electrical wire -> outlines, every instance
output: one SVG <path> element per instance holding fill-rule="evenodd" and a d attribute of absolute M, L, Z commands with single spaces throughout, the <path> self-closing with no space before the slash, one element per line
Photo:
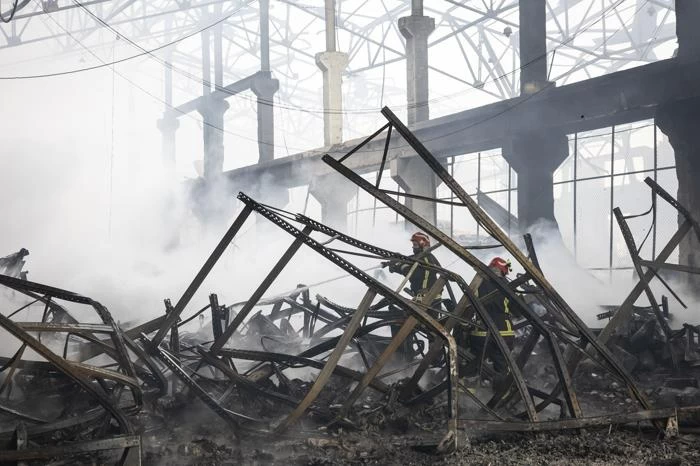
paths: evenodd
<path fill-rule="evenodd" d="M 10 14 L 9 18 L 6 19 L 4 15 L 1 10 L 1 1 L 0 4 L 0 20 L 2 20 L 2 22 L 7 23 L 11 22 L 14 17 L 16 12 L 22 8 L 27 4 L 29 0 L 24 0 L 20 7 L 19 4 L 19 0 L 14 0 L 13 6 L 11 11 Z"/>
<path fill-rule="evenodd" d="M 55 24 L 84 49 L 101 62 L 101 64 L 77 70 L 71 70 L 63 72 L 21 76 L 4 77 L 0 76 L 0 80 L 15 79 L 29 79 L 74 74 L 78 72 L 113 66 L 138 56 L 147 56 L 161 60 L 154 56 L 152 52 L 184 40 L 225 21 L 250 4 L 253 0 L 249 0 L 241 7 L 205 27 L 185 36 L 150 50 L 143 49 L 142 53 L 111 62 L 106 62 L 89 48 L 82 43 L 50 15 L 47 15 Z M 536 92 L 528 95 L 511 106 L 496 114 L 466 126 L 436 137 L 423 139 L 424 142 L 442 139 L 496 118 L 535 97 L 553 85 L 544 87 Z M 184 112 L 148 91 L 119 72 L 116 72 L 119 76 L 130 84 L 157 101 L 164 104 L 169 108 L 196 121 L 201 121 Z M 618 0 L 600 14 L 602 15 L 587 27 L 580 30 L 566 41 L 562 42 L 559 48 L 571 42 L 579 35 L 583 33 L 604 19 L 605 15 L 627 0 Z M 280 147 L 275 144 L 231 132 L 202 120 L 202 124 L 222 132 L 253 142 L 274 147 Z M 500 79 L 525 67 L 548 54 L 547 53 L 521 66 L 512 72 L 504 74 L 494 79 Z M 621 27 L 607 38 L 595 50 L 602 46 L 619 32 Z M 106 23 L 103 24 L 121 37 L 130 41 Z M 650 1 L 646 0 L 642 6 L 636 11 L 634 17 Z M 293 147 L 294 150 L 312 152 L 307 150 Z M 405 142 L 398 149 L 409 146 Z M 356 152 L 367 152 L 370 150 L 360 150 Z M 201 80 L 202 84 L 206 84 L 206 80 Z M 224 92 L 229 93 L 226 89 Z"/>
<path fill-rule="evenodd" d="M 181 115 L 199 123 L 203 125 L 245 140 L 275 147 L 279 146 L 241 134 L 226 130 L 208 122 L 199 120 L 190 114 L 180 110 L 173 105 L 168 103 L 163 99 L 150 92 L 114 68 L 115 64 L 120 63 L 119 59 L 113 63 L 106 62 L 99 56 L 81 42 L 71 33 L 53 18 L 49 15 L 47 15 L 50 20 L 88 53 L 107 66 L 111 66 L 114 73 L 132 86 L 139 90 L 143 93 Z"/>
<path fill-rule="evenodd" d="M 148 50 L 144 49 L 141 53 L 115 60 L 111 62 L 106 62 L 96 56 L 101 63 L 97 65 L 58 72 L 28 75 L 8 76 L 0 76 L 0 80 L 16 80 L 45 78 L 62 76 L 80 73 L 108 67 L 150 54 L 156 51 L 166 48 L 190 38 L 223 22 L 250 5 L 255 0 L 247 0 L 244 5 L 236 9 L 229 14 L 222 17 L 210 24 L 174 40 Z M 86 47 L 75 38 L 68 30 L 64 28 L 54 19 L 50 15 L 46 15 L 66 33 L 70 37 L 85 49 Z M 118 35 L 126 39 L 120 32 L 114 32 Z M 94 56 L 95 56 L 90 50 L 86 50 Z"/>
<path fill-rule="evenodd" d="M 225 21 L 252 2 L 252 0 L 242 7 L 211 24 L 193 33 L 184 36 L 167 44 L 148 50 L 144 48 L 122 34 L 113 27 L 92 12 L 78 0 L 72 1 L 98 23 L 124 38 L 129 44 L 139 50 L 138 54 L 109 63 L 62 72 L 21 76 L 0 77 L 0 79 L 13 79 L 50 77 L 76 73 L 100 68 L 142 56 L 148 56 L 164 66 L 171 66 L 163 60 L 153 54 L 153 52 L 186 39 L 217 25 Z M 552 50 L 545 53 L 509 72 L 494 77 L 484 82 L 486 84 L 504 79 L 518 72 L 551 53 L 556 54 L 557 49 L 564 47 L 570 43 L 581 34 L 587 31 L 601 20 L 610 10 L 615 9 L 627 0 L 619 0 L 601 13 L 601 18 L 575 33 Z M 333 110 L 305 108 L 295 105 L 283 105 L 277 104 L 278 108 L 308 113 L 351 114 L 359 114 L 376 113 L 376 108 L 346 110 Z M 253 98 L 240 94 L 233 94 L 224 87 L 193 75 L 176 67 L 171 67 L 178 73 L 186 77 L 216 90 L 233 96 L 237 98 L 252 102 Z M 397 106 L 401 108 L 407 107 L 417 108 L 448 99 L 457 94 L 463 94 L 464 90 L 454 94 L 440 97 L 416 104 Z M 262 100 L 261 105 L 273 105 L 273 102 Z M 610 36 L 615 35 L 619 30 Z M 255 102 L 259 102 L 256 97 Z"/>
<path fill-rule="evenodd" d="M 200 78 L 190 73 L 173 66 L 170 63 L 171 68 L 179 74 L 207 87 L 234 97 L 252 102 L 253 98 L 240 94 L 235 94 L 224 87 L 204 78 Z M 301 111 L 306 113 L 327 114 L 345 114 L 356 113 L 363 114 L 376 112 L 376 108 L 365 110 L 344 110 L 312 109 L 286 105 L 279 107 L 289 110 Z M 627 0 L 619 0 L 602 13 L 600 18 L 587 27 L 575 34 L 555 48 L 552 53 L 556 53 L 557 49 L 562 47 L 573 41 L 580 34 L 587 31 L 591 27 L 604 18 L 606 14 L 626 1 Z M 78 0 L 71 0 L 89 15 L 94 20 L 103 26 L 116 34 L 121 34 L 117 30 L 102 19 L 93 13 Z M 546 51 L 545 53 L 518 67 L 516 70 L 494 77 L 493 82 L 503 79 L 531 65 L 539 60 L 548 56 L 550 52 Z M 127 37 L 121 36 L 131 45 L 159 63 L 165 66 L 169 64 Z M 256 97 L 254 102 L 264 105 L 268 105 L 272 106 L 273 102 Z M 427 102 L 408 105 L 405 107 L 417 108 L 429 105 L 432 99 Z"/>
<path fill-rule="evenodd" d="M 522 98 L 514 104 L 495 114 L 483 119 L 462 127 L 458 128 L 453 131 L 431 138 L 422 138 L 420 142 L 424 143 L 432 141 L 440 140 L 487 122 L 500 116 L 514 109 L 528 101 L 534 97 L 551 88 L 555 84 L 552 83 L 539 90 Z M 606 38 L 595 50 L 606 44 L 613 37 L 623 28 L 618 28 L 615 32 Z M 395 147 L 395 151 L 410 147 L 408 143 L 404 141 L 402 146 L 401 142 Z M 633 16 L 633 19 L 649 1 L 650 0 L 646 0 L 637 10 Z M 589 28 L 593 26 L 604 19 L 604 13 L 600 18 L 590 25 Z M 627 0 L 619 0 L 616 4 L 607 9 L 606 14 L 609 10 Z M 360 150 L 356 152 L 372 152 L 369 150 Z"/>

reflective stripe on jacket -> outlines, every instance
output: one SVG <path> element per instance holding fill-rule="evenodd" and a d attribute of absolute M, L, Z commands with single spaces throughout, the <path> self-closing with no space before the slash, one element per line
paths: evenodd
<path fill-rule="evenodd" d="M 498 297 L 483 305 L 498 329 L 501 336 L 514 336 L 514 331 L 512 327 L 511 315 L 509 307 L 510 300 L 505 296 L 501 302 Z M 482 297 L 487 295 L 494 291 L 500 296 L 503 296 L 494 283 L 490 280 L 483 280 L 479 285 L 475 292 L 475 297 Z M 485 337 L 490 332 L 482 330 L 473 330 L 470 335 L 481 337 Z"/>

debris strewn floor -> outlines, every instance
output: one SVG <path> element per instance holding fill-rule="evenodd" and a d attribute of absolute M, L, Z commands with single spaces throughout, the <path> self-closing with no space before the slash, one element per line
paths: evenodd
<path fill-rule="evenodd" d="M 0 279 L 14 308 L 0 314 L 0 327 L 14 338 L 15 349 L 0 360 L 0 461 L 79 462 L 88 457 L 119 464 L 339 463 L 405 464 L 431 462 L 449 464 L 695 464 L 699 458 L 688 431 L 698 424 L 700 410 L 698 326 L 672 327 L 667 299 L 656 302 L 648 283 L 666 263 L 662 253 L 653 263 L 640 260 L 630 236 L 625 238 L 641 279 L 626 301 L 601 313 L 601 320 L 610 319 L 602 329 L 590 329 L 543 275 L 531 236 L 523 237 L 525 254 L 464 191 L 391 111 L 384 115 L 465 206 L 498 246 L 508 252 L 525 272 L 509 281 L 470 253 L 471 245 L 460 244 L 337 161 L 326 159 L 328 164 L 431 236 L 495 287 L 494 291 L 479 297 L 459 273 L 421 260 L 430 248 L 411 257 L 359 240 L 305 216 L 262 204 L 240 192 L 243 209 L 174 306 L 167 298 L 163 315 L 132 328 L 119 327 L 108 310 L 95 299 L 28 280 L 22 270 L 26 249 L 0 260 L 6 272 Z M 207 304 L 191 302 L 202 283 L 250 215 L 267 220 L 292 237 L 293 243 L 246 302 L 226 306 L 212 293 Z M 302 246 L 343 269 L 358 285 L 357 303 L 337 303 L 303 285 L 279 296 L 264 298 L 272 283 Z M 357 256 L 429 270 L 437 276 L 419 300 L 402 295 L 351 262 Z M 508 299 L 513 310 L 514 347 L 508 345 L 485 305 L 495 299 Z M 699 224 L 655 182 L 646 180 L 652 190 L 687 218 L 665 249 L 672 249 L 684 234 L 700 234 Z M 481 332 L 496 345 L 490 353 L 476 351 L 465 334 Z M 17 316 L 33 305 L 37 321 L 20 321 Z M 74 318 L 74 308 L 88 310 L 91 321 Z M 639 425 L 646 433 L 617 430 L 622 425 Z M 643 292 L 651 302 L 649 307 L 633 306 Z M 501 358 L 506 371 L 496 369 L 496 356 Z M 625 237 L 625 219 L 618 213 L 618 221 Z M 445 288 L 451 299 L 441 299 Z"/>

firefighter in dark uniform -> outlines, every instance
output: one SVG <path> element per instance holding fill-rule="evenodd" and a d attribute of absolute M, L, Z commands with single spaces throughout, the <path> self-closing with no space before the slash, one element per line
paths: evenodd
<path fill-rule="evenodd" d="M 437 279 L 437 275 L 435 271 L 431 269 L 423 267 L 420 264 L 424 263 L 428 265 L 440 266 L 440 264 L 433 254 L 429 252 L 419 259 L 419 264 L 413 272 L 409 278 L 410 288 L 411 293 L 415 301 L 422 303 L 424 296 L 433 285 Z M 413 252 L 412 258 L 415 258 L 426 250 L 430 248 L 430 240 L 428 236 L 421 232 L 416 232 L 411 237 Z M 382 264 L 388 266 L 390 272 L 399 273 L 405 276 L 409 274 L 414 264 L 412 263 L 386 262 Z M 436 299 L 435 301 L 439 303 L 440 299 Z"/>
<path fill-rule="evenodd" d="M 410 273 L 409 280 L 409 288 L 414 302 L 423 304 L 435 309 L 440 309 L 442 300 L 441 293 L 430 303 L 424 303 L 425 296 L 429 290 L 435 283 L 437 279 L 437 274 L 435 270 L 421 266 L 421 264 L 440 266 L 440 264 L 432 253 L 428 252 L 418 259 L 418 265 L 414 268 L 415 262 L 411 263 L 405 263 L 390 261 L 382 263 L 382 266 L 388 267 L 390 272 L 401 274 L 405 276 Z M 415 232 L 411 237 L 413 252 L 411 258 L 415 258 L 423 253 L 430 248 L 430 239 L 425 233 L 419 232 Z M 412 356 L 411 340 L 409 337 L 402 346 L 401 352 L 409 360 Z M 398 330 L 398 326 L 392 326 L 392 337 Z M 427 311 L 434 317 L 438 317 L 436 312 Z"/>
<path fill-rule="evenodd" d="M 514 339 L 514 334 L 511 317 L 510 300 L 502 293 L 493 281 L 477 275 L 470 286 L 477 297 L 483 297 L 495 291 L 498 295 L 483 306 L 498 328 L 499 332 L 509 349 L 513 349 Z M 469 344 L 471 352 L 476 356 L 478 369 L 483 354 L 492 360 L 494 371 L 498 373 L 500 378 L 504 378 L 508 372 L 508 368 L 505 357 L 501 352 L 495 342 L 493 336 L 487 336 L 488 332 L 483 329 L 473 329 L 469 337 Z M 496 256 L 489 264 L 489 268 L 500 277 L 505 277 L 511 270 L 510 262 Z"/>

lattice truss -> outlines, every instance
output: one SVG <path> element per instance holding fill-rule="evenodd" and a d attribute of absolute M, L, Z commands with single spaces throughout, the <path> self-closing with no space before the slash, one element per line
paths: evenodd
<path fill-rule="evenodd" d="M 254 0 L 223 2 L 204 0 L 136 2 L 132 0 L 101 0 L 79 3 L 75 0 L 29 0 L 10 23 L 0 25 L 0 49 L 21 46 L 42 74 L 92 66 L 138 55 L 162 67 L 166 61 L 174 64 L 173 86 L 182 94 L 175 98 L 175 105 L 201 94 L 203 71 L 201 30 L 214 30 L 219 21 L 222 28 L 223 85 L 234 82 L 260 69 L 260 1 Z M 429 37 L 431 105 L 441 115 L 492 101 L 510 98 L 519 95 L 519 13 L 517 0 L 493 0 L 471 1 L 437 0 L 424 3 L 424 14 L 435 19 L 436 30 Z M 551 79 L 562 84 L 669 57 L 675 48 L 675 17 L 673 0 L 548 0 L 547 5 L 548 66 Z M 350 55 L 344 83 L 345 111 L 351 114 L 373 114 L 385 104 L 399 109 L 405 105 L 405 40 L 398 27 L 398 18 L 412 14 L 410 0 L 336 0 L 338 50 Z M 270 60 L 274 78 L 281 80 L 274 104 L 294 117 L 285 119 L 285 132 L 302 135 L 310 124 L 321 124 L 323 107 L 319 90 L 321 78 L 313 56 L 324 49 L 324 1 L 307 1 L 274 0 L 270 2 Z M 251 118 L 256 98 L 248 92 L 229 99 L 233 109 L 248 109 L 252 113 L 228 111 L 227 118 Z M 42 63 L 44 58 L 71 55 L 59 65 Z M 27 58 L 13 60 L 12 74 L 20 74 Z M 157 70 L 148 78 L 161 80 Z M 153 54 L 144 54 L 143 50 L 154 50 Z M 20 73 L 13 73 L 18 62 Z"/>

